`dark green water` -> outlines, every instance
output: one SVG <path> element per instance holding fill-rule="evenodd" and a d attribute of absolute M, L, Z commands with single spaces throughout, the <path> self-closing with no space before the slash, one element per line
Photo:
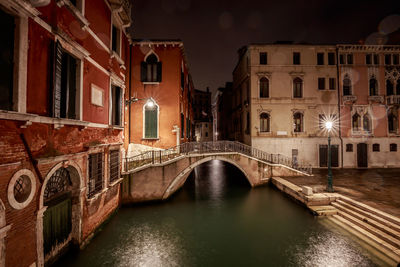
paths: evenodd
<path fill-rule="evenodd" d="M 315 218 L 305 209 L 270 186 L 251 189 L 246 179 L 236 168 L 220 161 L 212 161 L 202 165 L 194 171 L 182 189 L 168 202 L 120 208 L 118 212 L 83 251 L 68 253 L 55 264 L 59 266 L 239 266 L 380 266 L 385 265 L 346 235 L 336 230 L 331 230 L 325 220 Z"/>

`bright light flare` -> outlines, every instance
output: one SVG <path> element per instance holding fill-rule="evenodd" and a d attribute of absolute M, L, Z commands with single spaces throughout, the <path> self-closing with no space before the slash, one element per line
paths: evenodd
<path fill-rule="evenodd" d="M 333 126 L 333 122 L 331 121 L 326 121 L 325 123 L 325 127 L 329 132 L 331 130 Z"/>
<path fill-rule="evenodd" d="M 149 99 L 146 104 L 147 107 L 149 108 L 153 108 L 154 106 L 154 101 L 151 99 Z"/>

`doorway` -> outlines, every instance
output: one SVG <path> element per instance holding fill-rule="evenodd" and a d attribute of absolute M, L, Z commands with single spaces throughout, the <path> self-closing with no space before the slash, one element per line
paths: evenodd
<path fill-rule="evenodd" d="M 367 144 L 365 143 L 360 143 L 358 144 L 357 145 L 357 164 L 358 168 L 367 168 L 368 166 L 368 155 Z"/>

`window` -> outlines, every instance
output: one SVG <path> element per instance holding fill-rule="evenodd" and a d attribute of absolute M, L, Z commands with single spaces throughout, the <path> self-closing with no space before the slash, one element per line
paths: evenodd
<path fill-rule="evenodd" d="M 372 64 L 372 55 L 370 54 L 366 54 L 366 64 L 368 65 Z"/>
<path fill-rule="evenodd" d="M 296 98 L 302 98 L 302 87 L 303 83 L 302 79 L 301 79 L 298 77 L 296 77 L 293 81 L 293 97 Z"/>
<path fill-rule="evenodd" d="M 293 52 L 293 64 L 296 65 L 300 65 L 300 53 L 298 52 Z"/>
<path fill-rule="evenodd" d="M 393 108 L 388 111 L 388 129 L 389 133 L 393 133 L 396 134 L 398 130 L 398 119 L 397 115 L 398 113 L 397 109 Z"/>
<path fill-rule="evenodd" d="M 270 118 L 269 114 L 265 113 L 261 113 L 260 116 L 260 132 L 270 132 Z"/>
<path fill-rule="evenodd" d="M 90 154 L 88 159 L 89 165 L 88 169 L 89 169 L 88 193 L 88 198 L 92 197 L 103 189 L 103 153 L 96 153 L 94 154 Z"/>
<path fill-rule="evenodd" d="M 378 95 L 377 80 L 373 77 L 372 77 L 369 82 L 369 90 L 370 96 L 374 96 Z"/>
<path fill-rule="evenodd" d="M 109 182 L 110 184 L 119 179 L 120 177 L 120 151 L 118 150 L 111 150 L 109 156 Z"/>
<path fill-rule="evenodd" d="M 392 64 L 391 59 L 392 59 L 391 54 L 385 54 L 384 58 L 385 64 L 386 65 L 391 65 Z"/>
<path fill-rule="evenodd" d="M 184 115 L 182 112 L 180 116 L 181 118 L 181 138 L 184 138 L 184 131 L 185 133 L 184 128 Z"/>
<path fill-rule="evenodd" d="M 141 81 L 144 82 L 161 82 L 162 78 L 162 62 L 159 62 L 155 54 L 152 53 L 147 57 L 145 61 L 141 63 Z"/>
<path fill-rule="evenodd" d="M 394 54 L 393 57 L 393 65 L 398 65 L 399 63 L 399 55 L 398 54 Z"/>
<path fill-rule="evenodd" d="M 340 64 L 345 64 L 345 55 L 341 54 L 339 56 L 339 60 Z"/>
<path fill-rule="evenodd" d="M 389 96 L 393 95 L 394 91 L 393 88 L 394 90 L 393 84 L 391 80 L 386 80 L 386 95 Z"/>
<path fill-rule="evenodd" d="M 35 194 L 36 190 L 36 179 L 34 174 L 30 170 L 26 169 L 21 169 L 14 174 L 11 179 L 8 185 L 8 189 L 6 190 L 9 204 L 15 209 L 22 209 L 30 204 Z"/>
<path fill-rule="evenodd" d="M 345 77 L 343 81 L 343 95 L 345 96 L 350 95 L 352 94 L 351 89 L 351 81 L 348 76 L 349 75 L 345 75 Z"/>
<path fill-rule="evenodd" d="M 14 17 L 4 12 L 0 8 L 0 22 L 2 29 L 2 35 L 0 45 L 1 56 L 0 57 L 0 92 L 0 110 L 13 110 L 13 96 L 14 92 L 13 88 L 14 86 L 13 81 L 14 77 L 13 72 L 14 64 L 14 29 L 15 21 Z"/>
<path fill-rule="evenodd" d="M 260 52 L 259 57 L 260 57 L 259 59 L 260 65 L 266 65 L 267 63 L 267 53 L 265 52 Z"/>
<path fill-rule="evenodd" d="M 262 77 L 259 82 L 260 90 L 260 98 L 268 98 L 269 96 L 269 81 L 266 77 Z"/>
<path fill-rule="evenodd" d="M 347 64 L 353 64 L 353 55 L 351 54 L 347 54 Z"/>
<path fill-rule="evenodd" d="M 251 113 L 247 112 L 246 117 L 246 127 L 245 132 L 246 134 L 250 134 L 250 114 Z"/>
<path fill-rule="evenodd" d="M 112 33 L 111 37 L 112 43 L 112 51 L 113 51 L 119 55 L 120 55 L 120 46 L 121 32 L 119 28 L 114 25 L 112 25 Z"/>
<path fill-rule="evenodd" d="M 400 95 L 400 78 L 399 78 L 396 83 L 396 94 L 399 95 Z"/>
<path fill-rule="evenodd" d="M 371 132 L 371 119 L 369 115 L 368 114 L 364 114 L 363 119 L 363 130 L 366 132 Z"/>
<path fill-rule="evenodd" d="M 295 112 L 297 113 L 294 113 L 293 117 L 294 121 L 294 132 L 303 132 L 303 114 L 299 112 Z"/>
<path fill-rule="evenodd" d="M 397 144 L 393 143 L 391 143 L 390 146 L 390 152 L 396 152 L 397 150 Z"/>
<path fill-rule="evenodd" d="M 331 52 L 329 52 L 328 55 L 328 65 L 335 65 L 335 53 Z"/>
<path fill-rule="evenodd" d="M 317 53 L 317 65 L 324 65 L 324 53 Z"/>
<path fill-rule="evenodd" d="M 352 127 L 353 131 L 360 131 L 361 129 L 361 118 L 359 114 L 357 113 L 355 113 L 352 117 Z"/>
<path fill-rule="evenodd" d="M 346 152 L 353 152 L 353 144 L 346 144 Z"/>
<path fill-rule="evenodd" d="M 205 137 L 208 137 L 208 132 L 205 132 Z"/>
<path fill-rule="evenodd" d="M 76 59 L 65 51 L 61 46 L 59 42 L 56 42 L 55 45 L 54 71 L 53 94 L 53 117 L 62 118 L 77 119 L 77 107 L 80 105 L 77 105 L 77 86 L 77 73 L 78 63 Z"/>
<path fill-rule="evenodd" d="M 329 89 L 331 90 L 335 90 L 336 88 L 336 79 L 334 78 L 329 78 Z"/>
<path fill-rule="evenodd" d="M 325 78 L 318 78 L 318 89 L 320 90 L 324 90 L 325 88 Z"/>
<path fill-rule="evenodd" d="M 380 144 L 373 144 L 372 147 L 372 151 L 375 152 L 379 152 L 380 150 Z"/>
<path fill-rule="evenodd" d="M 150 106 L 147 102 L 144 106 L 144 138 L 147 139 L 157 139 L 158 137 L 158 106 L 155 104 Z"/>
<path fill-rule="evenodd" d="M 122 124 L 122 119 L 121 121 L 122 115 L 122 91 L 120 87 L 113 85 L 111 87 L 111 124 L 114 125 L 121 126 Z"/>
<path fill-rule="evenodd" d="M 190 138 L 190 121 L 188 117 L 186 120 L 186 137 L 189 138 Z"/>

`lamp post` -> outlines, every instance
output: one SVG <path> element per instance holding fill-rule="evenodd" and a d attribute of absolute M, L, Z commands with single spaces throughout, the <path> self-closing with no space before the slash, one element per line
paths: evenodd
<path fill-rule="evenodd" d="M 327 129 L 328 133 L 328 172 L 327 179 L 328 177 L 327 191 L 330 192 L 334 192 L 332 183 L 332 179 L 331 160 L 331 141 L 330 132 L 332 128 L 333 124 L 333 122 L 331 121 L 326 121 L 325 124 L 325 128 Z"/>

